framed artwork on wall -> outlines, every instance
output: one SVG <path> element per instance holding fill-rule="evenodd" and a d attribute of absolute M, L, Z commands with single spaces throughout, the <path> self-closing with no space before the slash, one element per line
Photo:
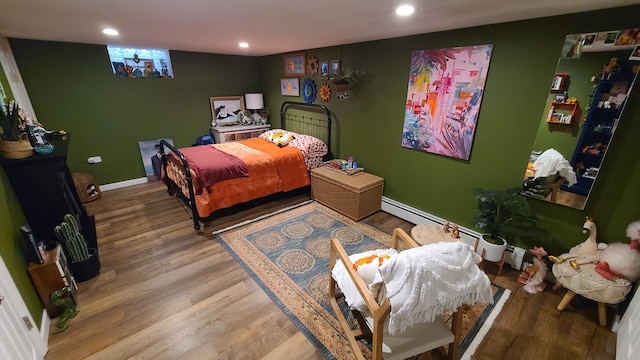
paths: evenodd
<path fill-rule="evenodd" d="M 340 60 L 332 60 L 329 62 L 330 72 L 330 78 L 334 78 L 339 73 L 340 69 Z"/>
<path fill-rule="evenodd" d="M 304 52 L 299 52 L 297 53 L 286 54 L 283 56 L 284 62 L 284 76 L 306 76 L 306 57 Z"/>
<path fill-rule="evenodd" d="M 553 82 L 551 88 L 551 92 L 554 93 L 561 93 L 567 90 L 568 89 L 569 79 L 569 74 L 563 73 L 559 73 L 555 74 Z"/>
<path fill-rule="evenodd" d="M 325 60 L 326 61 L 320 61 L 320 63 L 319 70 L 321 79 L 328 79 L 329 75 L 329 62 Z"/>
<path fill-rule="evenodd" d="M 243 110 L 245 110 L 244 100 L 244 96 L 222 96 L 220 97 L 210 97 L 210 101 L 212 114 L 212 125 L 217 126 L 234 125 L 238 124 L 238 113 Z"/>
<path fill-rule="evenodd" d="M 464 160 L 469 160 L 492 52 L 492 44 L 482 45 L 413 51 L 411 57 L 403 124 L 402 143 L 403 147 Z"/>
<path fill-rule="evenodd" d="M 299 78 L 285 78 L 281 79 L 281 95 L 286 96 L 299 96 L 300 94 L 299 83 Z"/>

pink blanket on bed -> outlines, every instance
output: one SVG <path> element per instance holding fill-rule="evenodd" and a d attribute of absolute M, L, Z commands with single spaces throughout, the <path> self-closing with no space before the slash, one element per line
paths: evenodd
<path fill-rule="evenodd" d="M 196 173 L 198 183 L 203 186 L 208 187 L 218 182 L 225 180 L 250 176 L 245 164 L 242 160 L 232 155 L 226 153 L 215 148 L 211 145 L 205 145 L 178 149 L 184 155 L 188 162 L 190 167 Z"/>

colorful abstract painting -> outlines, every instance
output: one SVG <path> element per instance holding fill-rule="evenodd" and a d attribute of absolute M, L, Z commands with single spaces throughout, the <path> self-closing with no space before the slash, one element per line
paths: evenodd
<path fill-rule="evenodd" d="M 416 51 L 412 52 L 403 130 L 402 145 L 404 147 L 466 160 L 469 159 L 491 56 L 493 45 L 480 45 L 475 46 Z"/>

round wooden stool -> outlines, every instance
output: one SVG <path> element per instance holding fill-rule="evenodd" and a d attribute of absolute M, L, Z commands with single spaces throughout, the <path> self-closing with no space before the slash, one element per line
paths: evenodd
<path fill-rule="evenodd" d="M 553 288 L 565 287 L 568 291 L 558 305 L 557 309 L 561 311 L 565 308 L 576 294 L 595 301 L 598 303 L 599 322 L 601 326 L 606 326 L 606 304 L 616 304 L 624 300 L 631 289 L 631 283 L 625 279 L 621 279 L 607 280 L 595 271 L 595 264 L 586 264 L 580 265 L 578 269 L 574 269 L 567 260 L 559 264 L 554 264 L 552 270 L 554 275 L 559 283 Z"/>

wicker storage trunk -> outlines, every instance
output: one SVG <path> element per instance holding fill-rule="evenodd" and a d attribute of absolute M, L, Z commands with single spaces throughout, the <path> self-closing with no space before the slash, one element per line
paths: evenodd
<path fill-rule="evenodd" d="M 325 167 L 321 167 L 311 170 L 311 187 L 313 199 L 357 221 L 380 210 L 384 179 L 374 175 L 363 172 L 352 175 L 345 175 Z"/>

